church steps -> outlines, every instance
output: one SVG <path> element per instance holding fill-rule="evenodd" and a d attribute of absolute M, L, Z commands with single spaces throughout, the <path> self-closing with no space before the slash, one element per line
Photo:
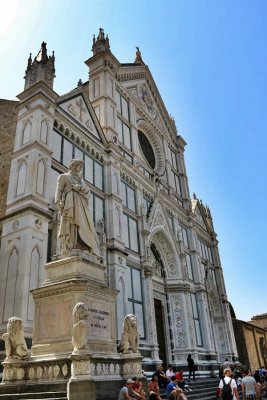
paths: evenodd
<path fill-rule="evenodd" d="M 206 379 L 200 379 L 196 381 L 192 381 L 188 383 L 191 390 L 193 391 L 185 392 L 186 396 L 188 400 L 213 400 L 215 399 L 216 389 L 218 387 L 219 383 L 219 379 L 217 378 L 212 378 L 208 379 L 204 378 Z M 166 390 L 161 390 L 161 395 L 162 399 L 166 400 Z"/>
<path fill-rule="evenodd" d="M 38 400 L 46 400 L 50 399 L 57 400 L 67 400 L 67 396 L 66 392 L 54 392 L 56 393 L 50 392 L 37 392 L 35 393 L 30 393 L 4 394 L 0 394 L 0 400 Z"/>

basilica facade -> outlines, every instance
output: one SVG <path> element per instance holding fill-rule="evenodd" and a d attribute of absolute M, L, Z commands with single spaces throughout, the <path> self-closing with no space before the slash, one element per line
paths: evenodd
<path fill-rule="evenodd" d="M 26 337 L 31 341 L 34 316 L 34 305 L 31 290 L 42 286 L 44 279 L 44 265 L 60 252 L 60 244 L 57 238 L 59 218 L 54 199 L 58 176 L 66 171 L 73 158 L 84 161 L 83 176 L 90 188 L 89 207 L 98 237 L 100 251 L 105 267 L 106 286 L 117 290 L 116 307 L 116 336 L 119 341 L 125 314 L 133 314 L 137 317 L 143 370 L 151 370 L 161 363 L 185 368 L 187 356 L 190 352 L 200 374 L 213 368 L 227 358 L 238 358 L 216 236 L 210 210 L 194 194 L 191 198 L 184 157 L 186 142 L 178 133 L 173 118 L 168 114 L 150 70 L 143 60 L 141 52 L 137 49 L 134 62 L 120 63 L 111 51 L 108 36 L 100 29 L 98 36 L 93 39 L 92 56 L 85 62 L 89 69 L 89 82 L 79 81 L 77 87 L 63 95 L 58 95 L 53 89 L 55 70 L 54 54 L 48 56 L 45 42 L 35 58 L 28 58 L 24 91 L 17 96 L 19 101 L 1 101 L 1 133 L 2 137 L 0 211 L 1 220 L 0 331 L 5 332 L 8 318 L 15 315 L 22 318 Z"/>

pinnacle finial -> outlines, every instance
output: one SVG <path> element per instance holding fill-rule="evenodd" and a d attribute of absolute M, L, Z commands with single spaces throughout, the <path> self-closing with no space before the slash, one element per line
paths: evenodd
<path fill-rule="evenodd" d="M 27 72 L 29 70 L 32 64 L 32 58 L 31 57 L 32 53 L 31 52 L 28 59 L 27 68 Z"/>
<path fill-rule="evenodd" d="M 104 30 L 103 28 L 99 28 L 99 33 L 96 39 L 94 34 L 93 37 L 93 43 L 92 47 L 93 55 L 97 54 L 98 53 L 109 49 L 110 48 L 108 35 L 105 35 Z"/>
<path fill-rule="evenodd" d="M 47 53 L 46 42 L 43 41 L 41 45 L 41 59 L 42 61 L 46 61 L 47 59 Z"/>
<path fill-rule="evenodd" d="M 99 34 L 97 39 L 100 40 L 105 40 L 105 39 L 104 29 L 103 28 L 99 28 Z"/>
<path fill-rule="evenodd" d="M 40 81 L 44 81 L 49 87 L 53 88 L 53 81 L 55 77 L 55 61 L 54 50 L 51 56 L 48 57 L 47 52 L 46 42 L 43 41 L 41 44 L 41 47 L 36 57 L 35 56 L 33 62 L 31 52 L 27 64 L 27 68 L 25 76 L 25 90 L 31 86 Z M 34 68 L 34 75 L 32 72 Z"/>

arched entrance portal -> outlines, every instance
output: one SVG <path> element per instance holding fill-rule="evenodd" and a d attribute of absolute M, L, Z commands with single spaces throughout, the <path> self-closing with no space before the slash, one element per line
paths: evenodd
<path fill-rule="evenodd" d="M 159 356 L 164 366 L 167 367 L 168 363 L 172 362 L 173 357 L 171 344 L 172 338 L 169 304 L 168 299 L 169 295 L 165 285 L 170 277 L 179 276 L 179 267 L 180 263 L 175 255 L 174 247 L 172 242 L 172 238 L 169 238 L 164 231 L 157 231 L 152 238 L 150 246 L 153 271 L 153 287 L 154 299 L 155 321 L 155 325 L 157 337 Z"/>
<path fill-rule="evenodd" d="M 166 367 L 168 364 L 168 356 L 166 348 L 166 333 L 164 327 L 164 307 L 162 301 L 158 299 L 154 298 L 155 318 L 156 322 L 157 338 L 159 350 L 159 357 L 162 362 L 165 369 L 166 371 Z"/>

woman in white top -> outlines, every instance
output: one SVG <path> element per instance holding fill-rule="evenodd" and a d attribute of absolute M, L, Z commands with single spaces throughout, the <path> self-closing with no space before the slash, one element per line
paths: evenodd
<path fill-rule="evenodd" d="M 171 380 L 171 377 L 176 375 L 174 374 L 176 373 L 174 373 L 172 365 L 168 365 L 168 368 L 166 372 L 166 376 Z"/>

